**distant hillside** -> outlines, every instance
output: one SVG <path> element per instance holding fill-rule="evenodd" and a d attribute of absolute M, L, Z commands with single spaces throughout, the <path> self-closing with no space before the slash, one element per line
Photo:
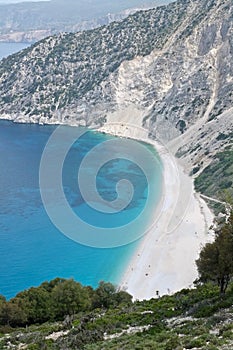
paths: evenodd
<path fill-rule="evenodd" d="M 119 67 L 126 61 L 133 61 L 138 55 L 145 56 L 150 54 L 156 48 L 161 50 L 169 38 L 186 17 L 187 2 L 180 2 L 173 5 L 143 12 L 139 12 L 118 23 L 118 22 L 90 31 L 73 34 L 63 34 L 47 38 L 31 47 L 0 62 L 0 112 L 11 115 L 12 119 L 21 118 L 29 121 L 33 119 L 39 122 L 43 117 L 45 121 L 53 118 L 60 120 L 67 119 L 68 124 L 73 118 L 81 122 L 83 118 L 77 110 L 86 108 L 98 111 L 96 104 L 106 113 L 114 105 L 115 93 L 111 86 L 112 81 L 119 72 Z M 96 117 L 90 113 L 86 123 L 91 125 L 92 121 L 98 126 L 100 115 Z M 140 69 L 144 74 L 144 66 Z M 134 84 L 132 76 L 130 82 Z"/>
<path fill-rule="evenodd" d="M 124 18 L 129 14 L 136 11 L 135 9 L 147 7 L 154 7 L 160 4 L 167 3 L 172 0 L 122 0 L 118 1 L 104 0 L 93 0 L 89 1 L 79 0 L 53 0 L 41 2 L 23 2 L 15 4 L 3 5 L 0 4 L 0 41 L 25 42 L 30 42 L 39 40 L 52 34 L 63 32 L 73 32 L 81 30 L 94 28 L 111 22 L 116 20 L 120 20 Z"/>

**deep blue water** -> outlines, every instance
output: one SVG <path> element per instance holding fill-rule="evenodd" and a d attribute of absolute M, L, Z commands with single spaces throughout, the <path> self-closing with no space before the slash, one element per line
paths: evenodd
<path fill-rule="evenodd" d="M 100 280 L 110 281 L 117 284 L 139 241 L 116 248 L 102 249 L 85 246 L 71 240 L 61 233 L 50 220 L 42 203 L 39 187 L 39 167 L 42 153 L 46 143 L 56 126 L 47 126 L 16 124 L 6 121 L 0 121 L 0 262 L 0 293 L 9 298 L 13 296 L 18 292 L 29 287 L 39 285 L 42 281 L 52 279 L 56 277 L 73 278 L 86 285 L 96 286 Z M 81 216 L 95 226 L 112 227 L 116 225 L 122 225 L 135 218 L 145 205 L 148 187 L 142 169 L 127 160 L 116 159 L 109 163 L 99 171 L 97 179 L 97 187 L 101 195 L 107 200 L 113 200 L 116 196 L 115 184 L 121 178 L 127 178 L 134 184 L 135 190 L 133 199 L 121 216 L 116 217 L 110 214 L 98 217 L 86 204 L 80 194 L 77 183 L 77 173 L 80 163 L 85 155 L 95 146 L 114 138 L 98 133 L 88 132 L 75 143 L 66 157 L 63 172 L 63 183 L 68 202 L 76 214 Z M 161 168 L 151 170 L 151 181 L 155 181 L 154 204 L 159 200 L 162 177 Z M 59 143 L 55 149 L 59 151 Z M 66 133 L 66 126 L 63 131 Z"/>

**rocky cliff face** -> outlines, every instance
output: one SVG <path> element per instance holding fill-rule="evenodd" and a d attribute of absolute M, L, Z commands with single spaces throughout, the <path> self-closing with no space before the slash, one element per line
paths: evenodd
<path fill-rule="evenodd" d="M 63 123 L 98 127 L 107 122 L 122 122 L 122 114 L 130 109 L 140 116 L 135 123 L 148 129 L 149 135 L 170 144 L 180 157 L 189 156 L 192 167 L 199 163 L 200 154 L 208 161 L 209 155 L 231 142 L 233 95 L 233 5 L 231 0 L 178 0 L 177 2 L 151 10 L 138 12 L 128 17 L 121 22 L 82 33 L 61 35 L 48 38 L 21 52 L 2 61 L 0 65 L 0 117 L 19 121 L 45 123 Z M 218 137 L 221 132 L 226 138 Z"/>

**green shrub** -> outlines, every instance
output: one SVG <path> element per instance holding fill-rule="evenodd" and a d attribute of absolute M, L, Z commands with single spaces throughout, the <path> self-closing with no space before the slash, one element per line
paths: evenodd
<path fill-rule="evenodd" d="M 185 348 L 189 349 L 196 348 L 200 348 L 206 345 L 206 341 L 201 338 L 195 338 L 190 340 L 186 343 L 185 344 Z"/>
<path fill-rule="evenodd" d="M 174 336 L 172 337 L 166 342 L 165 346 L 165 350 L 174 350 L 181 346 L 180 340 L 179 340 L 178 336 Z"/>

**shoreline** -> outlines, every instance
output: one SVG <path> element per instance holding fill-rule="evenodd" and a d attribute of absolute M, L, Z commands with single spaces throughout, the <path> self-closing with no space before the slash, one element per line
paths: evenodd
<path fill-rule="evenodd" d="M 195 192 L 194 188 L 193 179 L 185 173 L 184 164 L 179 164 L 179 161 L 168 148 L 160 143 L 149 138 L 147 130 L 132 123 L 128 118 L 127 122 L 118 122 L 108 123 L 99 128 L 91 128 L 91 130 L 144 142 L 153 146 L 158 154 L 163 166 L 163 181 L 161 198 L 157 206 L 151 216 L 152 225 L 147 233 L 142 239 L 138 247 L 134 253 L 120 279 L 119 288 L 126 291 L 132 295 L 134 300 L 141 300 L 174 293 L 184 288 L 190 288 L 197 277 L 197 273 L 195 261 L 198 257 L 201 246 L 213 240 L 213 234 L 208 230 L 213 220 L 214 216 L 208 207 L 201 195 Z M 177 190 L 177 184 L 178 182 L 179 190 Z"/>
<path fill-rule="evenodd" d="M 151 217 L 152 223 L 149 231 L 143 238 L 122 276 L 119 286 L 120 290 L 125 290 L 132 295 L 134 300 L 141 300 L 174 293 L 184 288 L 192 288 L 194 280 L 198 277 L 195 261 L 198 257 L 201 246 L 206 243 L 212 241 L 213 236 L 208 229 L 212 222 L 214 216 L 203 199 L 195 192 L 192 178 L 186 174 L 183 168 L 179 163 L 177 158 L 164 146 L 157 141 L 149 139 L 147 134 L 147 130 L 127 124 L 122 127 L 122 123 L 112 123 L 100 128 L 97 131 L 103 132 L 122 137 L 126 137 L 145 142 L 153 146 L 158 153 L 163 165 L 163 182 L 161 199 Z"/>

